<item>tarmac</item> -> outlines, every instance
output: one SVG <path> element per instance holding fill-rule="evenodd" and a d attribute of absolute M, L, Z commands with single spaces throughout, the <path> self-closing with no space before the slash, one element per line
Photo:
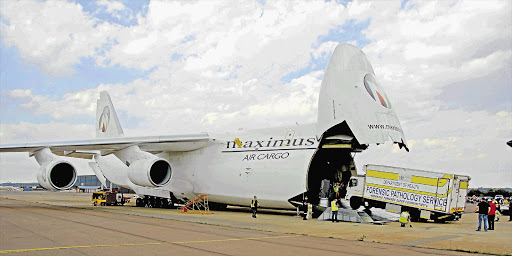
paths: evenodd
<path fill-rule="evenodd" d="M 443 223 L 413 223 L 413 228 L 403 228 L 396 222 L 380 225 L 344 222 L 334 223 L 314 219 L 305 221 L 298 217 L 294 211 L 260 210 L 256 219 L 251 218 L 250 208 L 230 207 L 225 211 L 214 211 L 209 215 L 179 213 L 176 209 L 136 208 L 132 202 L 124 206 L 92 206 L 90 193 L 35 191 L 0 191 L 0 254 L 25 255 L 165 255 L 177 253 L 191 253 L 198 255 L 319 255 L 331 254 L 358 255 L 474 255 L 485 254 L 512 255 L 512 223 L 507 215 L 495 223 L 495 231 L 475 232 L 478 224 L 474 205 L 468 203 L 467 210 L 461 220 Z"/>

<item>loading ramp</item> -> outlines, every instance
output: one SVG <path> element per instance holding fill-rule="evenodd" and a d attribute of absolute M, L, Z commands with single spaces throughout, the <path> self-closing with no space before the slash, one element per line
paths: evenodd
<path fill-rule="evenodd" d="M 379 222 L 380 224 L 380 221 L 375 221 L 365 212 L 356 210 L 339 208 L 338 211 L 338 220 L 341 221 L 349 222 L 364 223 L 370 223 Z M 331 220 L 332 212 L 331 207 L 328 207 L 318 218 L 318 220 Z"/>
<path fill-rule="evenodd" d="M 399 214 L 390 212 L 384 209 L 372 208 L 370 212 L 370 210 L 366 210 L 363 206 L 356 210 L 352 209 L 348 201 L 341 199 L 340 204 L 338 211 L 338 220 L 340 221 L 360 223 L 370 223 L 374 224 L 381 225 L 385 224 L 389 222 L 396 222 L 399 218 Z M 318 218 L 318 220 L 331 220 L 332 212 L 331 207 L 327 207 L 324 211 Z"/>

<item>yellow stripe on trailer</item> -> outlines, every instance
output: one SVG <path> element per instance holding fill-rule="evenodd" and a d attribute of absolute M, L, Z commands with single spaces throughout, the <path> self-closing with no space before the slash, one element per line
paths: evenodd
<path fill-rule="evenodd" d="M 372 177 L 385 179 L 394 180 L 398 180 L 399 176 L 399 174 L 397 173 L 387 172 L 371 170 L 367 170 L 366 172 L 366 176 L 368 177 Z"/>
<path fill-rule="evenodd" d="M 468 182 L 460 182 L 459 187 L 459 189 L 468 189 Z"/>
<path fill-rule="evenodd" d="M 456 207 L 455 209 L 455 207 L 451 209 L 450 213 L 457 212 L 463 212 L 464 210 L 464 208 L 462 207 Z"/>
<path fill-rule="evenodd" d="M 451 180 L 453 177 L 449 175 L 445 175 L 441 178 L 435 178 L 416 176 L 412 176 L 411 179 L 411 183 L 421 184 L 425 185 L 436 186 L 444 187 L 448 182 L 450 178 Z"/>
<path fill-rule="evenodd" d="M 411 183 L 422 184 L 424 185 L 437 186 L 438 180 L 437 178 L 422 177 L 418 176 L 412 176 L 411 179 Z"/>

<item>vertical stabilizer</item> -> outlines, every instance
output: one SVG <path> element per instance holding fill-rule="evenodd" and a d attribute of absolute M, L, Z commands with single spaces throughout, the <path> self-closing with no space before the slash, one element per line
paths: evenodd
<path fill-rule="evenodd" d="M 120 124 L 116 113 L 108 92 L 104 91 L 100 93 L 100 97 L 97 101 L 96 120 L 96 138 L 120 137 L 124 135 L 123 131 Z"/>
<path fill-rule="evenodd" d="M 393 108 L 383 88 L 377 81 L 372 67 L 365 54 L 357 47 L 344 43 L 337 46 L 333 53 L 327 66 L 321 86 L 318 107 L 317 135 L 320 136 L 326 132 L 337 134 L 335 129 L 346 124 L 360 144 L 380 144 L 389 139 L 403 147 L 408 151 L 406 140 L 399 121 Z"/>

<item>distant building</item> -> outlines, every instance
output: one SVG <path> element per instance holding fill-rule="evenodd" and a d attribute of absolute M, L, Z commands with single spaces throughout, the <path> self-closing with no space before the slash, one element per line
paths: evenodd
<path fill-rule="evenodd" d="M 43 187 L 38 183 L 12 183 L 8 182 L 6 183 L 0 183 L 0 186 L 7 186 L 23 188 L 30 188 L 39 189 L 43 189 Z"/>
<path fill-rule="evenodd" d="M 77 180 L 73 189 L 77 189 L 78 186 L 84 189 L 90 190 L 94 190 L 94 188 L 102 189 L 102 184 L 95 175 L 82 175 L 77 177 Z M 39 183 L 13 183 L 7 182 L 9 183 L 0 183 L 0 186 L 7 186 L 24 188 L 28 188 L 43 189 Z M 134 193 L 134 191 L 126 188 L 121 187 L 113 183 L 112 184 L 112 188 L 119 188 L 120 191 L 124 193 Z M 107 179 L 107 188 L 110 188 L 111 182 Z"/>

